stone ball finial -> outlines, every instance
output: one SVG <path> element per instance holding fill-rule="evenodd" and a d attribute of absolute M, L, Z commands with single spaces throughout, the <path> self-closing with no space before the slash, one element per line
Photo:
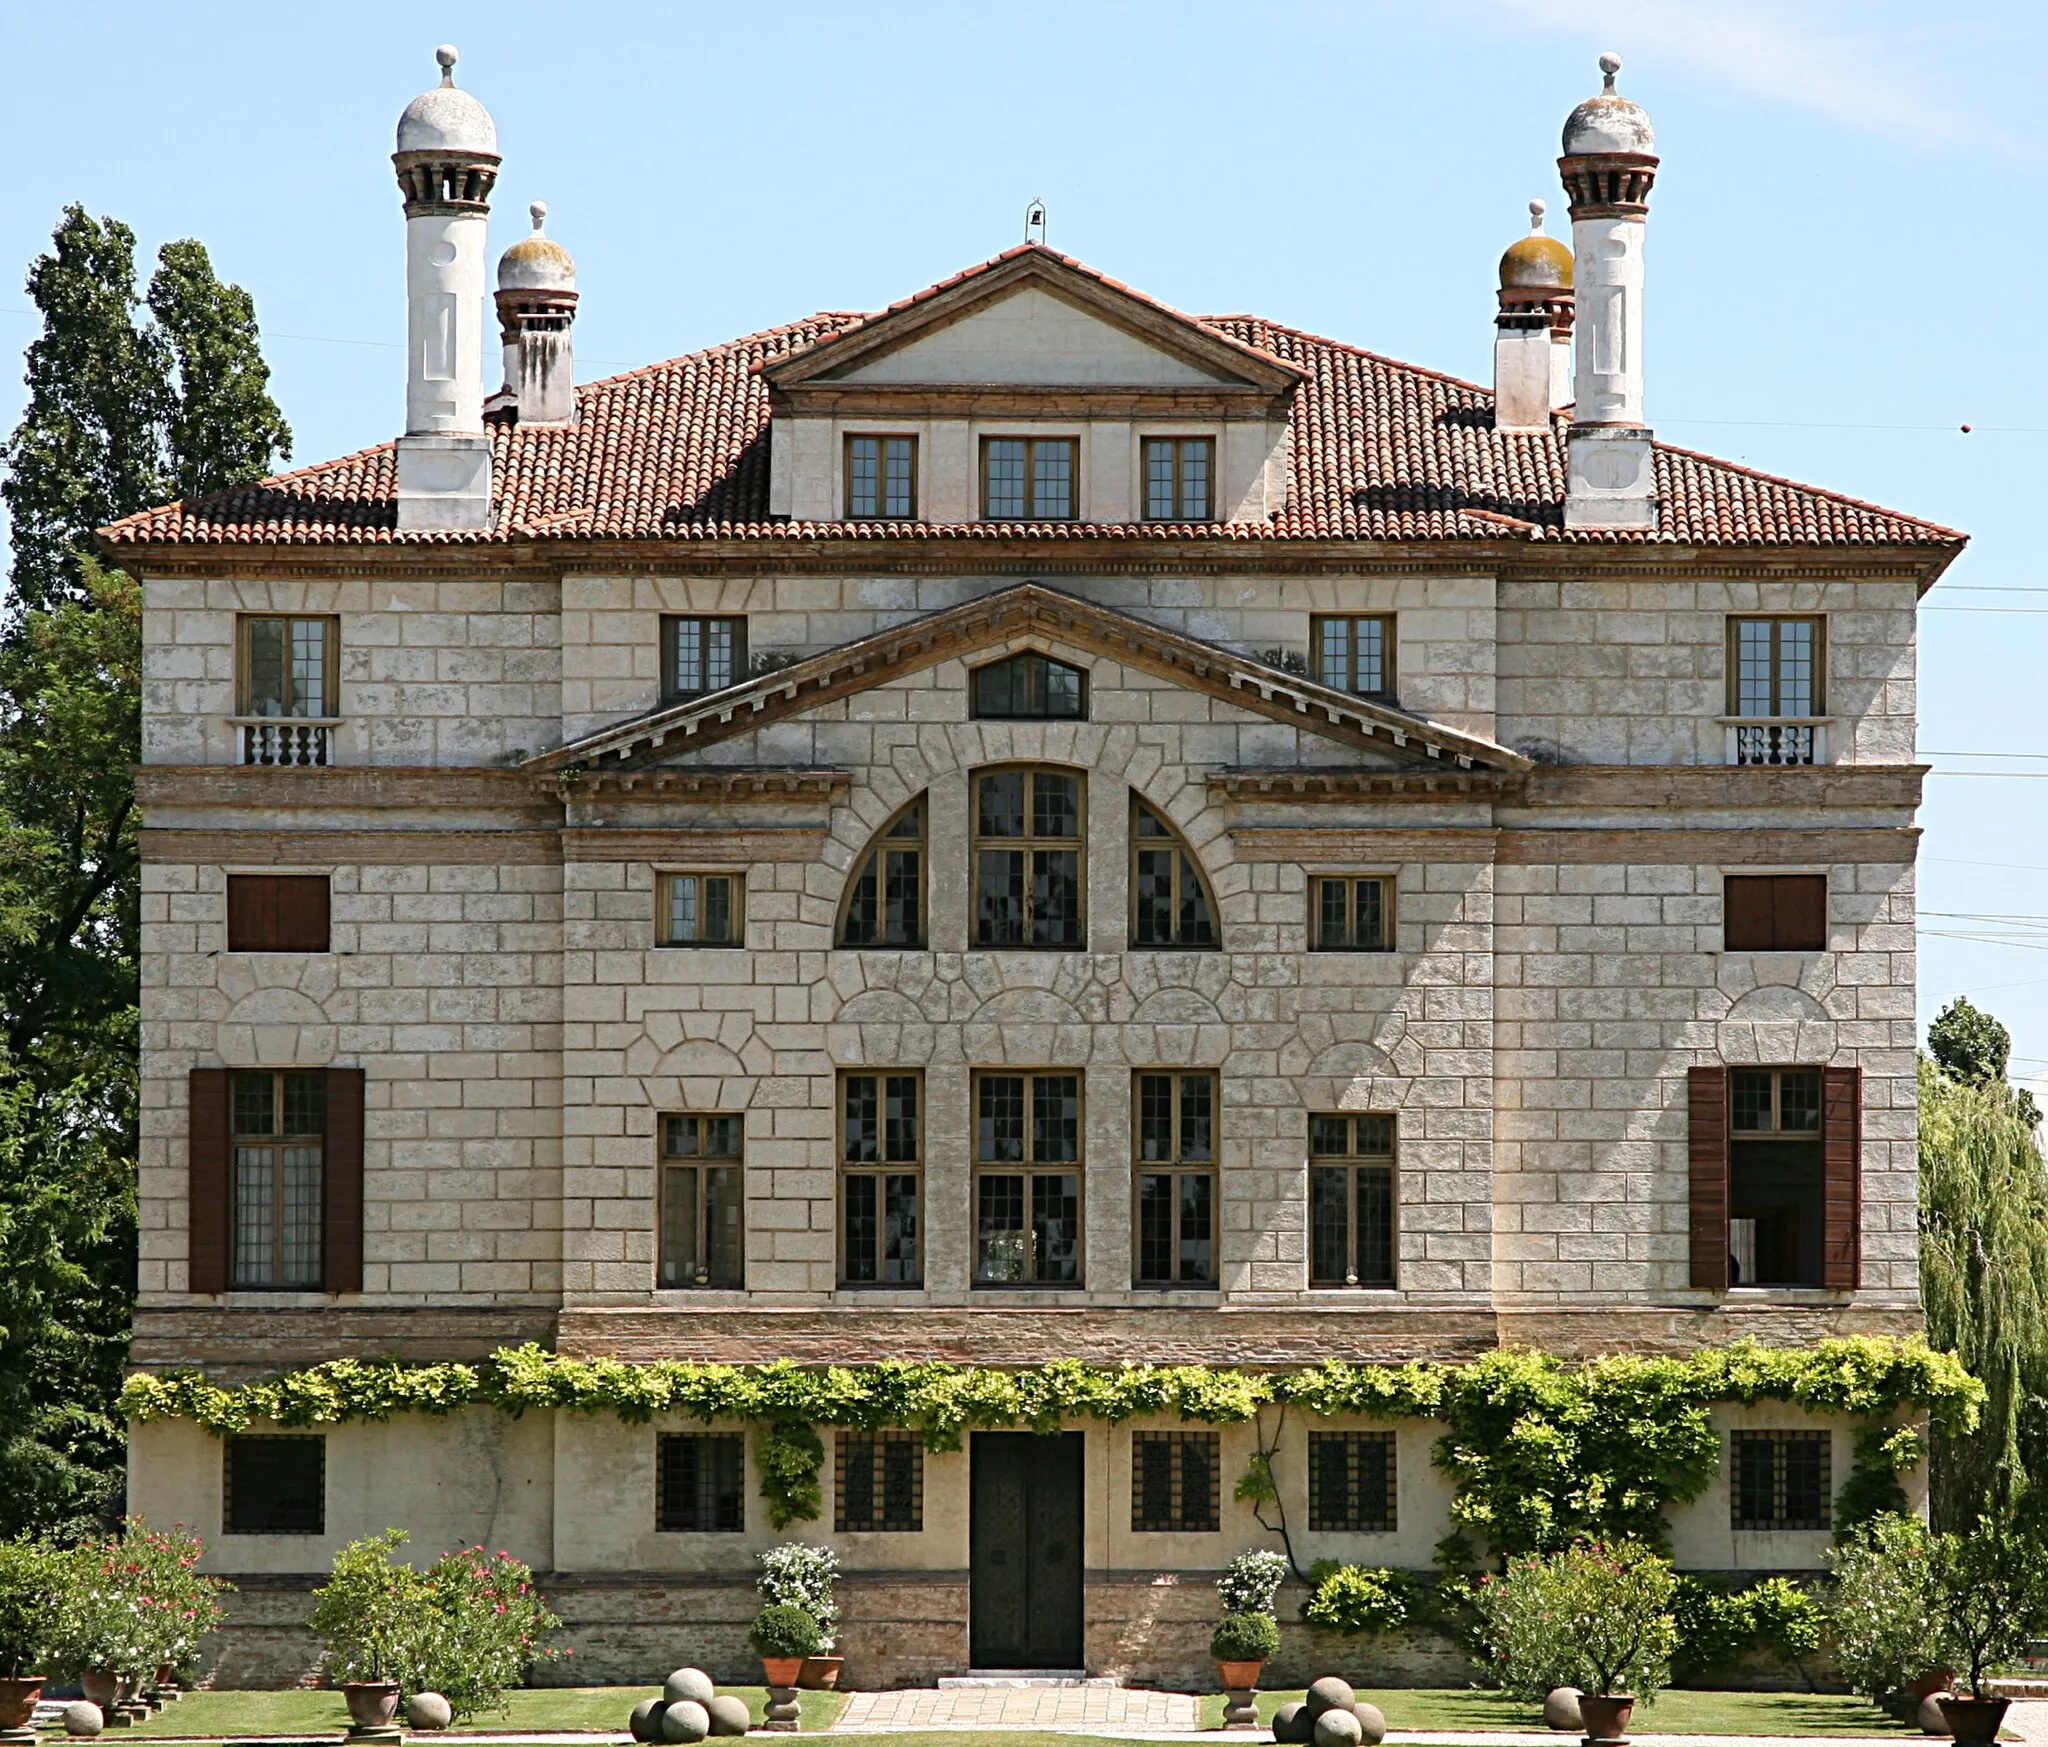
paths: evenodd
<path fill-rule="evenodd" d="M 1623 64 L 1622 57 L 1610 51 L 1602 54 L 1598 59 L 1598 65 L 1603 75 L 1603 90 L 1611 94 L 1616 88 L 1616 78 Z"/>
<path fill-rule="evenodd" d="M 459 51 L 454 44 L 443 44 L 438 46 L 435 52 L 435 58 L 442 71 L 442 84 L 453 85 L 453 70 L 459 59 Z"/>
<path fill-rule="evenodd" d="M 1565 243 L 1544 233 L 1547 203 L 1541 198 L 1529 200 L 1530 232 L 1507 248 L 1499 263 L 1499 282 L 1502 290 L 1569 290 L 1573 284 L 1573 256 Z"/>
<path fill-rule="evenodd" d="M 439 86 L 415 98 L 400 116 L 396 144 L 398 152 L 429 151 L 461 158 L 483 153 L 495 161 L 498 142 L 494 122 L 482 104 L 469 92 L 454 87 L 453 70 L 459 56 L 454 44 L 442 44 L 435 52 L 443 73 Z"/>
<path fill-rule="evenodd" d="M 1622 64 L 1621 57 L 1610 52 L 1598 57 L 1603 80 L 1603 91 L 1579 104 L 1568 118 L 1563 131 L 1563 155 L 1654 155 L 1655 148 L 1654 131 L 1646 111 L 1617 92 L 1615 81 Z"/>
<path fill-rule="evenodd" d="M 544 232 L 549 209 L 545 201 L 535 201 L 528 207 L 533 226 L 529 235 L 509 247 L 500 259 L 497 282 L 499 291 L 521 291 L 573 292 L 576 287 L 575 265 L 568 251 Z"/>
<path fill-rule="evenodd" d="M 530 204 L 529 210 L 533 231 L 538 234 L 543 232 L 548 212 L 547 203 L 537 200 Z"/>
<path fill-rule="evenodd" d="M 1528 204 L 1532 234 L 1543 231 L 1547 210 L 1547 202 L 1541 198 L 1534 198 Z"/>

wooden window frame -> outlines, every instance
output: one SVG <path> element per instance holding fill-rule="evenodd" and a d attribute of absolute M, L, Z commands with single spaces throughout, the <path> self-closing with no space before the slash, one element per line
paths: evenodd
<path fill-rule="evenodd" d="M 319 1433 L 243 1433 L 231 1434 L 222 1440 L 222 1493 L 221 1532 L 224 1537 L 272 1536 L 321 1537 L 326 1533 L 325 1454 L 326 1437 Z M 236 1455 L 254 1446 L 269 1448 L 287 1445 L 310 1451 L 317 1476 L 317 1520 L 297 1526 L 252 1528 L 238 1526 L 236 1516 Z"/>
<path fill-rule="evenodd" d="M 1312 614 L 1309 623 L 1309 672 L 1317 683 L 1354 696 L 1390 703 L 1398 696 L 1397 643 L 1398 615 L 1390 613 Z M 1348 682 L 1341 684 L 1327 675 L 1325 662 L 1325 627 L 1344 626 L 1346 670 L 1355 676 L 1357 669 L 1358 625 L 1372 622 L 1381 626 L 1381 688 L 1365 691 Z"/>
<path fill-rule="evenodd" d="M 1825 1429 L 1738 1429 L 1731 1433 L 1728 1457 L 1728 1482 L 1731 1528 L 1738 1532 L 1781 1533 L 1827 1531 L 1832 1527 L 1832 1436 Z M 1789 1511 L 1788 1449 L 1794 1446 L 1817 1449 L 1819 1457 L 1815 1509 L 1811 1515 L 1795 1518 Z M 1769 1446 L 1773 1510 L 1766 1517 L 1744 1512 L 1743 1449 Z"/>
<path fill-rule="evenodd" d="M 971 1285 L 976 1291 L 1071 1292 L 1086 1290 L 1088 1255 L 1086 1089 L 1084 1069 L 1078 1068 L 995 1068 L 975 1070 L 970 1076 L 970 1225 L 972 1246 Z M 1073 1278 L 1045 1279 L 1028 1276 L 1013 1280 L 989 1278 L 983 1275 L 982 1180 L 994 1177 L 1021 1177 L 1024 1181 L 1023 1232 L 1026 1238 L 1024 1266 L 1035 1271 L 1037 1263 L 1030 1240 L 1035 1231 L 1035 1178 L 1069 1176 L 1074 1180 Z M 980 1120 L 982 1087 L 997 1078 L 1023 1081 L 1024 1157 L 1013 1161 L 982 1158 Z M 1034 1158 L 1037 1084 L 1049 1080 L 1072 1081 L 1075 1101 L 1075 1157 L 1071 1160 Z"/>
<path fill-rule="evenodd" d="M 1725 874 L 1723 886 L 1723 951 L 1823 952 L 1829 950 L 1828 877 L 1825 873 L 1799 874 Z M 1800 923 L 1818 920 L 1817 931 L 1801 932 Z M 1815 887 L 1818 891 L 1818 907 L 1814 906 Z"/>
<path fill-rule="evenodd" d="M 857 859 L 843 893 L 834 936 L 836 949 L 864 951 L 922 951 L 929 940 L 929 909 L 930 821 L 928 792 L 923 792 L 889 817 Z M 916 889 L 917 927 L 909 940 L 855 940 L 851 938 L 853 909 L 862 883 L 872 875 L 878 934 L 886 931 L 888 867 L 884 858 L 891 853 L 914 853 L 917 857 Z M 915 833 L 903 833 L 900 828 L 914 816 Z"/>
<path fill-rule="evenodd" d="M 837 1234 L 838 1282 L 843 1289 L 861 1291 L 922 1289 L 927 1209 L 924 1140 L 927 1117 L 922 1069 L 856 1068 L 839 1071 L 835 1098 L 838 1202 Z M 914 1197 L 913 1225 L 914 1271 L 901 1279 L 884 1278 L 889 1178 L 911 1177 Z M 850 1178 L 876 1179 L 874 1278 L 855 1278 L 851 1260 L 850 1225 L 853 1199 Z M 877 1155 L 872 1161 L 849 1158 L 851 1118 L 848 1102 L 855 1082 L 872 1081 L 877 1105 Z M 910 1158 L 889 1158 L 889 1101 L 898 1095 L 898 1082 L 908 1083 L 913 1104 Z"/>
<path fill-rule="evenodd" d="M 1182 435 L 1141 433 L 1139 441 L 1139 489 L 1143 499 L 1142 520 L 1149 522 L 1180 523 L 1211 523 L 1218 520 L 1217 453 L 1220 446 L 1214 435 Z M 1151 490 L 1151 451 L 1155 445 L 1171 446 L 1173 454 L 1173 513 L 1164 515 L 1153 514 Z M 1195 448 L 1205 451 L 1207 466 L 1207 507 L 1203 515 L 1193 516 L 1183 513 L 1186 497 L 1186 463 L 1188 451 Z"/>
<path fill-rule="evenodd" d="M 318 954 L 331 953 L 332 880 L 330 875 L 229 873 L 224 877 L 228 952 Z M 295 934 L 286 926 L 285 901 L 289 894 L 302 901 L 292 907 L 317 913 L 318 927 L 307 925 L 303 933 Z M 294 913 L 292 921 L 305 924 L 306 917 Z M 302 902 L 312 898 L 317 887 L 317 904 Z"/>
<path fill-rule="evenodd" d="M 1739 721 L 1811 721 L 1825 717 L 1829 703 L 1827 615 L 1799 613 L 1731 613 L 1727 615 L 1725 637 L 1725 697 L 1728 718 Z M 1813 636 L 1810 708 L 1799 712 L 1783 709 L 1783 640 L 1781 627 L 1791 624 L 1809 625 Z M 1741 627 L 1755 624 L 1771 625 L 1770 647 L 1769 710 L 1744 711 L 1741 698 Z"/>
<path fill-rule="evenodd" d="M 892 1533 L 922 1533 L 923 1527 L 925 1438 L 918 1430 L 901 1428 L 841 1429 L 834 1440 L 834 1530 L 841 1534 Z M 906 1511 L 893 1517 L 887 1512 L 886 1450 L 907 1449 L 909 1503 Z M 848 1514 L 848 1506 L 852 1496 L 849 1474 L 856 1445 L 867 1448 L 869 1463 L 869 1514 L 864 1518 Z"/>
<path fill-rule="evenodd" d="M 662 614 L 660 620 L 661 685 L 663 701 L 678 701 L 708 696 L 741 683 L 749 676 L 748 622 L 745 615 L 721 614 Z M 731 677 L 723 687 L 706 686 L 685 690 L 680 686 L 681 654 L 678 643 L 683 626 L 696 626 L 700 665 L 708 670 L 707 645 L 712 625 L 728 625 L 732 631 Z"/>
<path fill-rule="evenodd" d="M 664 1432 L 657 1435 L 655 1457 L 655 1532 L 661 1534 L 745 1534 L 746 1528 L 747 1456 L 744 1433 L 698 1431 L 682 1433 Z M 682 1500 L 672 1498 L 670 1452 L 685 1444 L 715 1444 L 723 1456 L 736 1460 L 736 1484 L 731 1496 L 736 1520 L 729 1522 L 683 1522 Z M 690 1514 L 700 1514 L 707 1489 L 700 1476 Z M 714 1496 L 711 1502 L 714 1516 L 720 1501 Z"/>
<path fill-rule="evenodd" d="M 1308 876 L 1308 945 L 1311 952 L 1366 954 L 1392 954 L 1398 952 L 1398 879 L 1389 873 L 1325 873 Z M 1380 886 L 1380 944 L 1329 943 L 1324 937 L 1323 896 L 1325 886 L 1337 883 L 1346 887 L 1346 934 L 1357 934 L 1357 886 L 1371 883 Z"/>
<path fill-rule="evenodd" d="M 969 715 L 971 720 L 1073 722 L 1089 720 L 1090 690 L 1088 670 L 1035 649 L 1021 649 L 972 670 L 969 674 Z M 1016 663 L 1035 659 L 1049 667 L 1054 667 L 1079 676 L 1078 709 L 1071 714 L 1026 710 L 994 710 L 984 707 L 982 700 L 982 677 Z"/>
<path fill-rule="evenodd" d="M 328 1083 L 325 1069 L 231 1069 L 229 1087 L 229 1283 L 234 1291 L 319 1292 L 326 1290 L 327 1254 Z M 316 1261 L 311 1277 L 292 1279 L 286 1265 L 287 1239 L 290 1232 L 288 1151 L 314 1150 L 316 1183 L 312 1198 L 316 1223 L 311 1248 Z M 244 1171 L 258 1169 L 254 1161 L 244 1163 L 244 1152 L 268 1154 L 269 1244 L 271 1262 L 267 1273 L 257 1278 L 245 1275 L 242 1208 Z M 319 1119 L 317 1128 L 286 1129 L 291 1103 L 287 1083 L 293 1079 L 318 1085 Z M 264 1132 L 242 1126 L 240 1115 L 244 1086 L 255 1081 L 268 1082 L 271 1129 Z"/>
<path fill-rule="evenodd" d="M 1088 950 L 1088 784 L 1085 772 L 1050 765 L 1012 764 L 978 767 L 969 773 L 969 880 L 972 950 L 1010 952 L 1060 952 Z M 1023 906 L 1023 939 L 1015 942 L 992 942 L 982 939 L 980 858 L 985 854 L 1021 854 L 1024 859 Z M 1072 940 L 1038 942 L 1030 938 L 1036 929 L 1035 855 L 1071 852 L 1075 858 L 1076 912 Z M 981 831 L 980 788 L 983 780 L 1019 772 L 1025 780 L 1022 816 L 1025 831 L 1016 837 L 984 836 Z M 1040 837 L 1035 833 L 1036 783 L 1045 776 L 1075 784 L 1075 838 Z"/>
<path fill-rule="evenodd" d="M 1220 951 L 1222 947 L 1221 917 L 1213 890 L 1200 863 L 1182 833 L 1163 812 L 1133 793 L 1129 830 L 1129 941 L 1133 951 Z M 1166 941 L 1140 939 L 1141 856 L 1163 850 L 1170 855 L 1168 899 L 1174 938 Z M 1191 880 L 1206 910 L 1211 938 L 1207 940 L 1180 940 L 1186 886 Z M 1142 836 L 1143 822 L 1149 818 L 1161 827 L 1160 833 L 1149 837 Z"/>
<path fill-rule="evenodd" d="M 1309 1528 L 1314 1532 L 1353 1533 L 1395 1533 L 1398 1528 L 1398 1458 L 1396 1434 L 1389 1430 L 1312 1430 L 1308 1434 Z M 1369 1519 L 1358 1508 L 1361 1455 L 1367 1448 L 1379 1451 L 1382 1470 L 1384 1513 Z M 1341 1513 L 1333 1511 L 1323 1483 L 1324 1470 L 1319 1453 L 1333 1444 L 1344 1447 L 1347 1467 L 1345 1508 Z"/>
<path fill-rule="evenodd" d="M 744 950 L 746 929 L 745 874 L 729 867 L 709 869 L 663 869 L 656 874 L 655 946 L 660 950 Z M 685 879 L 729 881 L 728 910 L 730 922 L 728 939 L 677 938 L 674 933 L 674 905 L 671 891 L 676 881 Z M 699 902 L 702 907 L 705 896 L 700 890 Z"/>
<path fill-rule="evenodd" d="M 1221 1531 L 1220 1490 L 1220 1434 L 1205 1430 L 1139 1430 L 1132 1433 L 1131 1500 L 1131 1532 L 1136 1533 L 1216 1534 Z M 1163 1521 L 1146 1510 L 1146 1451 L 1164 1448 L 1174 1453 L 1168 1464 L 1170 1506 Z M 1187 1495 L 1187 1466 L 1184 1453 L 1191 1449 L 1203 1451 L 1206 1459 L 1206 1496 L 1192 1513 Z"/>
<path fill-rule="evenodd" d="M 1213 1070 L 1150 1068 L 1133 1070 L 1131 1105 L 1132 1137 L 1132 1276 L 1134 1288 L 1146 1291 L 1215 1291 L 1219 1288 L 1221 1235 L 1220 1159 L 1221 1091 L 1219 1074 Z M 1210 1260 L 1207 1278 L 1186 1281 L 1178 1276 L 1182 1233 L 1181 1178 L 1205 1178 L 1209 1186 Z M 1171 1278 L 1148 1277 L 1144 1272 L 1143 1184 L 1146 1177 L 1166 1177 L 1172 1185 L 1168 1238 Z M 1168 1080 L 1170 1138 L 1166 1157 L 1147 1157 L 1145 1135 L 1145 1081 Z M 1184 1127 L 1187 1113 L 1183 1090 L 1187 1082 L 1202 1082 L 1209 1088 L 1209 1132 L 1207 1156 L 1189 1155 Z"/>
<path fill-rule="evenodd" d="M 746 1192 L 744 1117 L 734 1112 L 669 1112 L 657 1117 L 656 1147 L 658 1179 L 656 1249 L 656 1286 L 662 1291 L 745 1290 Z M 732 1278 L 713 1278 L 720 1251 L 708 1175 L 712 1171 L 729 1171 L 733 1206 L 738 1210 L 737 1231 L 731 1242 Z M 697 1172 L 690 1242 L 698 1261 L 689 1279 L 681 1277 L 685 1256 L 676 1240 L 683 1215 L 675 1204 L 675 1176 L 685 1171 Z M 727 1131 L 711 1129 L 713 1123 L 729 1123 L 734 1152 L 707 1150 L 712 1141 L 723 1139 Z M 683 1150 L 677 1143 L 686 1131 L 694 1137 L 696 1150 Z"/>
<path fill-rule="evenodd" d="M 844 518 L 850 521 L 908 521 L 917 519 L 920 481 L 919 441 L 916 433 L 900 431 L 863 431 L 844 432 L 842 449 Z M 859 442 L 874 442 L 885 445 L 892 442 L 905 442 L 909 449 L 908 508 L 897 514 L 878 507 L 887 501 L 887 464 L 886 449 L 878 454 L 877 509 L 867 512 L 857 511 L 854 500 L 855 486 L 854 447 Z"/>
<path fill-rule="evenodd" d="M 982 435 L 979 442 L 979 476 L 981 520 L 1013 522 L 1081 521 L 1082 481 L 1082 442 L 1079 434 L 1047 435 L 996 432 Z M 990 445 L 1015 441 L 1025 446 L 1024 469 L 1025 508 L 1022 514 L 997 516 L 991 509 Z M 1037 450 L 1057 444 L 1067 447 L 1071 459 L 1069 512 L 1062 516 L 1041 512 L 1037 503 Z"/>
<path fill-rule="evenodd" d="M 339 715 L 339 616 L 330 614 L 262 612 L 247 612 L 236 615 L 236 714 L 242 718 L 279 722 L 338 719 Z M 322 694 L 315 709 L 297 709 L 291 661 L 288 654 L 282 668 L 287 708 L 274 715 L 260 714 L 253 693 L 253 630 L 258 622 L 282 622 L 288 625 L 316 623 L 324 627 Z"/>
<path fill-rule="evenodd" d="M 1313 1291 L 1399 1290 L 1400 1282 L 1400 1182 L 1398 1120 L 1391 1112 L 1367 1113 L 1341 1112 L 1311 1113 L 1308 1150 L 1309 1192 L 1307 1211 L 1310 1223 L 1308 1257 L 1309 1288 Z M 1341 1170 L 1345 1174 L 1344 1243 L 1346 1278 L 1316 1277 L 1316 1172 Z M 1384 1279 L 1366 1279 L 1358 1270 L 1361 1235 L 1358 1209 L 1360 1177 L 1366 1174 L 1384 1177 L 1387 1208 L 1387 1267 Z M 1317 1150 L 1317 1123 L 1344 1122 L 1348 1138 L 1345 1151 Z M 1367 1123 L 1385 1123 L 1385 1151 L 1375 1150 L 1361 1139 Z"/>

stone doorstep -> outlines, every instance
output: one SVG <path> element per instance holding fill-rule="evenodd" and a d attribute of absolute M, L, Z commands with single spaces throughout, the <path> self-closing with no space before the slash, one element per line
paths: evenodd
<path fill-rule="evenodd" d="M 942 1691 L 959 1689 L 1096 1688 L 1118 1689 L 1123 1685 L 1116 1677 L 1087 1675 L 1084 1670 L 969 1670 L 964 1675 L 938 1677 L 935 1689 Z"/>

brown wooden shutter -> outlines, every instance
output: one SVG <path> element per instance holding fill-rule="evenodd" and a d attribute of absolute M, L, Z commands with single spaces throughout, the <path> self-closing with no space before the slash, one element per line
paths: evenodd
<path fill-rule="evenodd" d="M 277 931 L 277 888 L 274 880 L 266 876 L 229 875 L 227 879 L 227 950 L 234 952 L 272 950 Z"/>
<path fill-rule="evenodd" d="M 325 875 L 229 875 L 227 883 L 228 950 L 254 952 L 326 952 L 330 950 L 330 878 Z"/>
<path fill-rule="evenodd" d="M 1769 876 L 1726 876 L 1724 880 L 1724 951 L 1771 951 L 1775 943 L 1773 904 L 1774 881 Z"/>
<path fill-rule="evenodd" d="M 1823 1071 L 1823 1237 L 1822 1284 L 1828 1288 L 1849 1290 L 1860 1287 L 1860 1067 L 1828 1068 Z"/>
<path fill-rule="evenodd" d="M 1789 875 L 1776 877 L 1770 882 L 1772 890 L 1773 930 L 1776 950 L 1825 951 L 1828 941 L 1827 908 L 1827 880 L 1825 875 Z"/>
<path fill-rule="evenodd" d="M 357 1068 L 328 1068 L 325 1078 L 326 1127 L 323 1157 L 323 1288 L 327 1293 L 361 1292 L 363 1279 L 364 1071 Z"/>
<path fill-rule="evenodd" d="M 220 1294 L 228 1288 L 230 1225 L 230 1104 L 229 1071 L 217 1068 L 190 1069 L 188 1076 L 188 1290 L 197 1294 Z"/>
<path fill-rule="evenodd" d="M 1693 1286 L 1722 1291 L 1729 1285 L 1728 1234 L 1729 1161 L 1728 1128 L 1728 1069 L 1720 1065 L 1695 1065 L 1689 1069 L 1688 1128 L 1690 1191 L 1690 1279 Z"/>

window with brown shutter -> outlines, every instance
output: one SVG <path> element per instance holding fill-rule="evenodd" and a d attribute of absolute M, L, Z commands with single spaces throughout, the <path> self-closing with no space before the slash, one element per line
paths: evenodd
<path fill-rule="evenodd" d="M 360 1068 L 330 1068 L 326 1070 L 325 1168 L 323 1186 L 323 1289 L 330 1294 L 361 1291 L 363 1282 L 364 1156 L 365 1071 Z"/>
<path fill-rule="evenodd" d="M 1728 875 L 1724 881 L 1724 951 L 1819 951 L 1827 948 L 1827 880 L 1825 875 Z"/>
<path fill-rule="evenodd" d="M 1860 1067 L 1831 1067 L 1824 1070 L 1821 1114 L 1823 1194 L 1822 1284 L 1831 1289 L 1853 1290 L 1860 1286 Z"/>
<path fill-rule="evenodd" d="M 325 953 L 330 951 L 330 878 L 326 875 L 274 875 L 230 874 L 227 879 L 227 950 L 234 952 L 286 952 Z"/>
<path fill-rule="evenodd" d="M 1728 1069 L 1722 1065 L 1696 1065 L 1689 1069 L 1688 1106 L 1690 1285 L 1720 1291 L 1730 1284 L 1728 1250 Z"/>
<path fill-rule="evenodd" d="M 358 1068 L 251 1073 L 211 1068 L 191 1070 L 188 1079 L 188 1291 L 213 1295 L 238 1287 L 350 1292 L 362 1289 L 364 1071 Z"/>
<path fill-rule="evenodd" d="M 220 1294 L 227 1289 L 230 1223 L 229 1174 L 229 1073 L 223 1068 L 199 1068 L 188 1073 L 188 1291 L 197 1294 Z"/>

